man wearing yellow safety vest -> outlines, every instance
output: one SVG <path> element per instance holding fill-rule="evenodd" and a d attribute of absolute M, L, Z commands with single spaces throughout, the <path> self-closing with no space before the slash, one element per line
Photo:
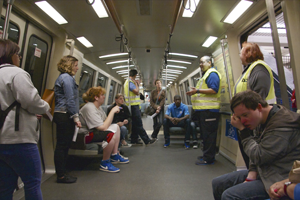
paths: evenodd
<path fill-rule="evenodd" d="M 259 47 L 256 43 L 252 43 L 244 42 L 240 53 L 240 58 L 244 67 L 242 74 L 237 81 L 234 88 L 233 97 L 235 94 L 249 89 L 257 93 L 269 104 L 276 104 L 276 99 L 274 85 L 274 80 L 272 71 L 268 64 L 264 62 L 264 58 L 262 53 Z M 238 139 L 240 150 L 246 165 L 249 169 L 249 158 L 244 151 L 239 134 L 238 135 Z"/>
<path fill-rule="evenodd" d="M 143 127 L 142 118 L 141 120 L 140 103 L 140 97 L 138 84 L 136 80 L 135 79 L 137 75 L 137 70 L 133 69 L 129 71 L 129 81 L 127 80 L 125 81 L 124 88 L 124 95 L 126 103 L 127 106 L 131 105 L 132 123 L 132 132 L 130 137 L 131 139 L 131 144 L 135 144 L 142 145 L 142 142 L 140 142 L 138 136 L 140 136 L 143 141 L 146 145 L 148 144 L 152 144 L 156 142 L 156 139 L 150 139 L 147 134 Z"/>
<path fill-rule="evenodd" d="M 214 68 L 213 69 L 212 60 L 210 56 L 203 56 L 200 60 L 200 66 L 202 74 L 202 78 L 197 83 L 196 87 L 191 87 L 191 90 L 186 93 L 187 95 L 191 96 L 191 99 L 194 112 L 192 116 L 193 121 L 197 121 L 200 127 L 202 139 L 203 139 L 203 156 L 199 156 L 197 162 L 196 160 L 196 165 L 202 165 L 213 164 L 215 159 L 216 149 L 216 142 L 219 118 L 220 98 L 221 88 L 220 90 L 221 77 L 220 73 Z"/>

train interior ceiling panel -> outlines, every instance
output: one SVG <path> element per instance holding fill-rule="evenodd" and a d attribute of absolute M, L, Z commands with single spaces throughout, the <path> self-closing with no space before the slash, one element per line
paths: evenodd
<path fill-rule="evenodd" d="M 52 89 L 59 74 L 57 64 L 64 55 L 72 55 L 78 59 L 79 70 L 75 77 L 79 92 L 79 104 L 85 103 L 81 96 L 91 87 L 100 86 L 106 90 L 104 108 L 113 103 L 118 92 L 124 94 L 124 83 L 129 77 L 129 69 L 138 70 L 137 80 L 139 84 L 139 92 L 146 97 L 150 96 L 151 91 L 156 88 L 154 80 L 161 79 L 162 87 L 166 92 L 166 105 L 172 104 L 175 95 L 180 95 L 183 103 L 191 107 L 192 103 L 191 97 L 186 94 L 198 81 L 202 76 L 199 64 L 202 56 L 211 56 L 215 68 L 221 75 L 221 101 L 216 160 L 214 165 L 201 167 L 194 165 L 198 155 L 202 155 L 201 144 L 198 149 L 185 150 L 183 146 L 184 135 L 174 135 L 174 144 L 169 149 L 163 148 L 164 140 L 163 128 L 159 130 L 158 141 L 153 145 L 133 146 L 129 148 L 120 148 L 125 155 L 131 158 L 130 164 L 120 167 L 123 171 L 115 175 L 99 172 L 99 161 L 103 154 L 96 149 L 82 149 L 75 147 L 70 149 L 67 167 L 70 173 L 78 177 L 77 183 L 68 186 L 57 184 L 53 157 L 56 143 L 56 125 L 43 117 L 40 121 L 40 139 L 38 144 L 42 165 L 42 190 L 44 199 L 184 199 L 192 198 L 213 199 L 211 180 L 215 177 L 236 170 L 245 169 L 245 165 L 236 140 L 231 134 L 227 124 L 231 116 L 230 103 L 235 84 L 242 73 L 243 67 L 240 57 L 243 42 L 252 42 L 258 44 L 264 56 L 265 61 L 272 69 L 277 103 L 281 104 L 290 109 L 292 92 L 296 90 L 296 98 L 300 99 L 300 63 L 300 40 L 298 36 L 300 31 L 300 2 L 296 0 L 0 0 L 1 17 L 0 26 L 0 34 L 3 38 L 11 40 L 19 45 L 22 58 L 19 66 L 29 73 L 33 83 L 42 97 L 45 89 Z M 153 130 L 153 120 L 143 113 L 145 108 L 150 104 L 146 98 L 140 101 L 143 125 L 149 137 Z M 18 188 L 14 194 L 14 200 L 25 199 L 22 180 L 18 179 Z M 120 191 L 111 192 L 112 188 Z M 200 142 L 201 129 L 198 134 Z M 241 12 L 234 15 L 235 10 Z"/>

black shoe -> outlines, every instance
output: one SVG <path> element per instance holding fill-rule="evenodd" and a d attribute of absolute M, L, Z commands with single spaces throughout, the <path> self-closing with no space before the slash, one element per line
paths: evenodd
<path fill-rule="evenodd" d="M 203 156 L 198 156 L 197 159 L 199 160 L 203 160 Z M 215 158 L 213 158 L 213 161 L 215 161 Z"/>
<path fill-rule="evenodd" d="M 78 180 L 76 179 L 78 178 L 74 177 L 67 175 L 66 175 L 62 178 L 57 178 L 57 183 L 74 183 Z"/>
<path fill-rule="evenodd" d="M 156 138 L 152 138 L 147 144 L 153 144 L 158 140 Z"/>
<path fill-rule="evenodd" d="M 131 142 L 132 145 L 143 145 L 143 142 L 139 141 L 135 142 Z"/>

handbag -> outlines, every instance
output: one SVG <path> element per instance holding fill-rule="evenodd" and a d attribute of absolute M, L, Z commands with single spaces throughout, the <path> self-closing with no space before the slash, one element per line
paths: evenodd
<path fill-rule="evenodd" d="M 150 116 L 154 114 L 156 112 L 156 108 L 155 110 L 151 105 L 151 103 L 145 110 L 145 114 L 147 115 L 151 115 Z M 158 104 L 158 100 L 160 95 L 163 90 L 162 89 L 158 95 L 157 99 L 156 104 Z"/>
<path fill-rule="evenodd" d="M 51 109 L 51 112 L 50 112 L 53 117 L 55 106 L 55 102 L 54 89 L 45 89 L 44 93 L 43 94 L 42 99 L 48 103 Z M 45 114 L 43 114 L 43 117 L 49 120 L 50 120 L 48 116 Z"/>

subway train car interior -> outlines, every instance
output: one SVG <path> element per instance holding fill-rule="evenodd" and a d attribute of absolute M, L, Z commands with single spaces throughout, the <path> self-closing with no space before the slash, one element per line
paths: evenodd
<path fill-rule="evenodd" d="M 264 60 L 272 70 L 276 98 L 276 102 L 291 110 L 292 106 L 291 96 L 295 90 L 296 99 L 300 99 L 300 26 L 300 0 L 294 0 L 0 0 L 1 19 L 0 24 L 0 34 L 3 39 L 9 39 L 20 46 L 20 67 L 30 74 L 33 85 L 37 88 L 39 95 L 43 96 L 45 89 L 53 89 L 56 80 L 60 73 L 57 69 L 57 64 L 63 56 L 71 55 L 77 58 L 79 69 L 74 78 L 78 85 L 79 105 L 84 103 L 82 96 L 89 88 L 100 86 L 106 90 L 104 104 L 101 106 L 105 112 L 109 106 L 115 102 L 115 96 L 119 93 L 126 94 L 124 86 L 131 69 L 136 69 L 139 93 L 144 97 L 139 100 L 143 127 L 150 138 L 153 131 L 153 119 L 144 112 L 150 104 L 149 99 L 152 90 L 156 89 L 155 81 L 159 79 L 165 92 L 165 113 L 168 105 L 174 103 L 174 96 L 179 94 L 182 103 L 188 106 L 191 118 L 193 111 L 192 106 L 193 98 L 186 93 L 196 86 L 202 75 L 200 66 L 202 56 L 210 56 L 213 66 L 221 76 L 220 83 L 220 118 L 218 124 L 215 161 L 210 165 L 196 165 L 197 157 L 203 155 L 201 129 L 196 128 L 198 145 L 187 149 L 184 145 L 185 131 L 170 131 L 171 142 L 169 148 L 164 148 L 165 141 L 163 125 L 159 131 L 155 144 L 133 145 L 129 148 L 121 147 L 120 152 L 131 160 L 128 164 L 117 164 L 121 171 L 117 173 L 100 172 L 99 167 L 104 151 L 99 143 L 85 143 L 85 134 L 78 134 L 72 143 L 68 153 L 67 168 L 69 174 L 78 178 L 74 184 L 59 184 L 55 173 L 54 154 L 56 143 L 56 124 L 43 116 L 39 121 L 40 125 L 38 146 L 41 160 L 42 172 L 41 190 L 45 200 L 60 199 L 68 200 L 103 199 L 194 199 L 209 200 L 214 199 L 211 182 L 214 178 L 230 172 L 247 168 L 240 152 L 237 137 L 238 132 L 230 125 L 231 114 L 230 103 L 234 93 L 235 85 L 243 71 L 243 66 L 240 56 L 241 49 L 244 42 L 256 43 L 264 56 Z M 24 184 L 20 178 L 13 195 L 14 200 L 24 199 Z M 131 126 L 126 140 L 130 143 Z"/>

